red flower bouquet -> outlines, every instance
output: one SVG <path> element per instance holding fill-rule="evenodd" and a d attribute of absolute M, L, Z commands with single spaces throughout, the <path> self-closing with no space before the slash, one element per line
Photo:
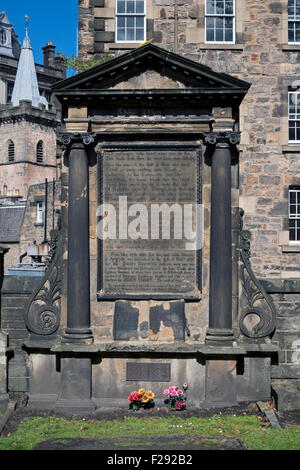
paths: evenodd
<path fill-rule="evenodd" d="M 154 394 L 151 390 L 147 391 L 143 389 L 138 390 L 140 391 L 135 391 L 131 393 L 131 394 L 128 398 L 129 404 L 129 408 L 135 411 L 140 409 L 141 407 L 145 409 L 149 409 L 154 407 L 155 406 L 154 399 L 155 395 Z"/>

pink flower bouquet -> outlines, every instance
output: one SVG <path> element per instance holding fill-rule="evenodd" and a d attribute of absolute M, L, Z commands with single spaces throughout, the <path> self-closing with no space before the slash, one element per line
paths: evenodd
<path fill-rule="evenodd" d="M 174 385 L 164 390 L 165 402 L 167 404 L 168 404 L 170 409 L 173 409 L 179 411 L 186 409 L 186 400 L 187 402 L 186 392 L 188 388 L 188 384 L 185 382 L 182 387 L 182 389 L 179 389 L 178 386 Z"/>

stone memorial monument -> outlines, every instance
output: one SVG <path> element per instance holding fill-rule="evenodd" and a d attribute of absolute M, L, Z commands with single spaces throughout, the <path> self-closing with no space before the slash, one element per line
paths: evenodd
<path fill-rule="evenodd" d="M 30 403 L 85 411 L 104 406 L 127 406 L 130 392 L 142 387 L 154 390 L 158 404 L 163 401 L 163 390 L 173 384 L 189 383 L 189 406 L 201 407 L 234 405 L 241 401 L 270 399 L 271 389 L 271 358 L 278 348 L 272 341 L 276 317 L 273 302 L 251 270 L 249 234 L 242 229 L 242 215 L 239 209 L 239 106 L 251 85 L 153 45 L 148 44 L 55 85 L 53 91 L 63 107 L 64 129 L 60 136 L 62 176 L 61 226 L 52 232 L 52 249 L 45 278 L 34 286 L 25 306 L 26 329 L 24 336 Z"/>

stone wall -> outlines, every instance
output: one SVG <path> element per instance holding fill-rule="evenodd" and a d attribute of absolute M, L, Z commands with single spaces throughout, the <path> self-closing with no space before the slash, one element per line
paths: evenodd
<path fill-rule="evenodd" d="M 288 247 L 288 186 L 300 184 L 299 172 L 300 166 L 298 155 L 300 148 L 288 144 L 288 107 L 287 102 L 288 90 L 300 71 L 299 60 L 300 45 L 288 45 L 287 26 L 287 0 L 276 2 L 269 0 L 240 0 L 236 2 L 236 43 L 232 45 L 212 44 L 205 44 L 204 29 L 204 0 L 178 0 L 177 19 L 175 0 L 147 0 L 147 39 L 153 39 L 153 43 L 208 66 L 217 71 L 234 75 L 251 83 L 252 85 L 240 109 L 240 126 L 242 133 L 240 149 L 240 198 L 239 205 L 245 209 L 245 228 L 252 231 L 252 262 L 255 273 L 260 277 L 277 278 L 300 278 L 300 258 L 299 247 Z M 136 47 L 135 44 L 114 43 L 115 7 L 115 0 L 81 0 L 79 12 L 79 51 L 82 56 L 104 52 L 119 54 Z"/>
<path fill-rule="evenodd" d="M 5 247 L 9 248 L 9 252 L 7 254 L 5 258 L 5 274 L 7 274 L 7 271 L 9 267 L 16 266 L 17 263 L 19 263 L 20 255 L 22 254 L 20 251 L 20 247 L 19 243 L 7 243 L 6 242 Z"/>
<path fill-rule="evenodd" d="M 276 404 L 278 410 L 290 409 L 294 409 L 300 406 L 300 397 L 299 393 L 300 379 L 300 289 L 299 280 L 291 279 L 290 280 L 282 281 L 263 280 L 262 283 L 267 292 L 270 294 L 277 310 L 277 328 L 272 340 L 278 343 L 279 349 L 278 355 L 274 355 L 271 367 L 271 375 L 273 394 Z"/>
<path fill-rule="evenodd" d="M 94 21 L 93 0 L 78 0 L 79 10 L 78 40 L 79 54 L 84 57 L 88 57 L 94 54 Z"/>
<path fill-rule="evenodd" d="M 26 392 L 29 390 L 30 362 L 29 356 L 23 348 L 23 343 L 28 337 L 28 332 L 25 325 L 24 316 L 27 302 L 30 296 L 40 279 L 31 277 L 5 276 L 1 293 L 2 297 L 1 301 L 2 305 L 1 312 L 1 331 L 5 334 L 9 336 L 9 341 L 8 345 L 12 350 L 8 357 L 8 389 L 10 393 Z"/>

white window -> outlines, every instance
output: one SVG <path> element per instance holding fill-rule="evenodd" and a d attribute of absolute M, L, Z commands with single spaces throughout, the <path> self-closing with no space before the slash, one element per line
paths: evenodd
<path fill-rule="evenodd" d="M 300 45 L 300 0 L 288 0 L 288 42 L 291 43 L 299 43 Z"/>
<path fill-rule="evenodd" d="M 205 7 L 205 39 L 206 43 L 235 43 L 235 0 L 206 0 Z"/>
<path fill-rule="evenodd" d="M 145 0 L 117 0 L 116 11 L 116 42 L 144 42 L 146 39 L 146 4 Z"/>
<path fill-rule="evenodd" d="M 289 130 L 289 142 L 296 143 L 300 143 L 300 92 L 289 92 L 288 97 L 288 108 Z"/>
<path fill-rule="evenodd" d="M 42 223 L 43 221 L 43 202 L 37 202 L 37 223 Z"/>
<path fill-rule="evenodd" d="M 290 186 L 289 189 L 289 243 L 292 245 L 300 245 L 300 186 Z"/>
<path fill-rule="evenodd" d="M 0 45 L 6 45 L 7 41 L 7 35 L 5 31 L 4 30 L 0 30 Z"/>

